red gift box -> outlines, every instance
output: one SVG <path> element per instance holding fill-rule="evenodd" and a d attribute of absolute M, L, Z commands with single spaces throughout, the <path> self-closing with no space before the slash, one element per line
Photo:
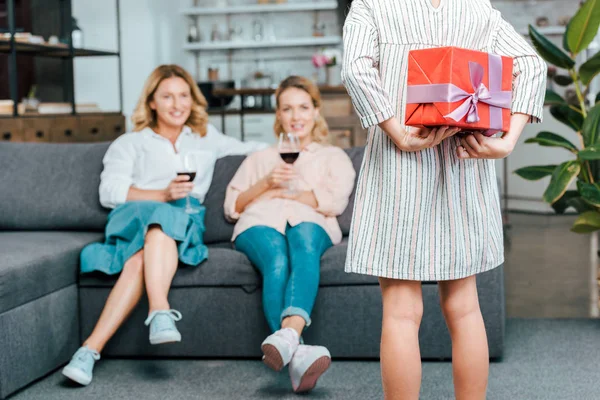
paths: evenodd
<path fill-rule="evenodd" d="M 465 130 L 478 130 L 489 136 L 501 131 L 505 132 L 509 130 L 511 112 L 513 59 L 508 57 L 454 47 L 443 47 L 419 50 L 413 50 L 409 52 L 405 124 L 409 126 L 441 126 L 445 125 L 459 127 Z"/>

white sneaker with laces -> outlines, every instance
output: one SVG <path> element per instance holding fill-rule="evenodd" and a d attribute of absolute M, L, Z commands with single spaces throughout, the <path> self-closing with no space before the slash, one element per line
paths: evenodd
<path fill-rule="evenodd" d="M 300 344 L 289 365 L 289 369 L 290 377 L 293 389 L 296 393 L 311 391 L 316 385 L 317 381 L 322 374 L 328 369 L 331 364 L 331 357 L 328 349 L 322 346 L 311 346 Z"/>
<path fill-rule="evenodd" d="M 299 335 L 293 328 L 284 328 L 277 331 L 266 338 L 261 345 L 261 347 L 263 354 L 263 362 L 270 368 L 276 371 L 279 371 L 290 362 L 299 344 Z"/>

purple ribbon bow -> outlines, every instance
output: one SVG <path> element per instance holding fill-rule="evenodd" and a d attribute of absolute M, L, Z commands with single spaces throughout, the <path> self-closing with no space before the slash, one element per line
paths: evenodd
<path fill-rule="evenodd" d="M 502 75 L 502 58 L 497 55 L 489 54 L 489 90 L 483 83 L 484 69 L 481 64 L 474 62 L 469 62 L 470 79 L 474 92 L 469 93 L 453 84 L 438 84 L 410 85 L 407 89 L 407 104 L 420 104 L 440 102 L 450 103 L 464 100 L 460 106 L 450 113 L 444 116 L 458 122 L 465 117 L 468 123 L 474 123 L 480 120 L 477 103 L 482 102 L 490 105 L 490 130 L 501 130 L 503 125 L 502 108 L 511 108 L 511 91 L 501 91 Z"/>

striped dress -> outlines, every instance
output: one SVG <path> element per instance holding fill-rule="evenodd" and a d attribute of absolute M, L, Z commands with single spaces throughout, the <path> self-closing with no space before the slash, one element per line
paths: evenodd
<path fill-rule="evenodd" d="M 514 66 L 512 111 L 531 115 L 534 122 L 541 120 L 545 89 L 546 65 L 530 46 L 487 0 L 441 0 L 439 8 L 434 8 L 430 0 L 354 0 L 344 26 L 344 57 L 342 78 L 364 127 L 369 129 L 367 147 L 359 176 L 345 270 L 349 272 L 406 280 L 431 281 L 459 279 L 495 268 L 504 262 L 502 223 L 494 160 L 461 160 L 456 157 L 457 138 L 448 138 L 437 147 L 417 152 L 403 152 L 397 149 L 391 139 L 376 125 L 394 116 L 404 121 L 407 58 L 409 50 L 445 46 L 454 46 L 514 57 Z"/>

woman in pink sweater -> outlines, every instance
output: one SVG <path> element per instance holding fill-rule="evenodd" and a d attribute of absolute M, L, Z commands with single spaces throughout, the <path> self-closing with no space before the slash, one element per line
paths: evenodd
<path fill-rule="evenodd" d="M 293 388 L 296 393 L 311 390 L 319 377 L 331 363 L 329 351 L 324 346 L 308 346 L 300 343 L 301 331 L 311 323 L 310 315 L 318 292 L 320 272 L 320 259 L 325 250 L 341 241 L 342 234 L 336 218 L 345 210 L 354 184 L 355 172 L 348 155 L 340 148 L 327 145 L 329 134 L 327 124 L 320 114 L 321 98 L 318 88 L 306 78 L 291 76 L 282 82 L 276 92 L 277 108 L 274 130 L 276 135 L 293 135 L 298 139 L 300 155 L 293 165 L 284 163 L 277 148 L 271 147 L 248 156 L 228 186 L 225 202 L 225 214 L 231 221 L 237 221 L 232 240 L 239 251 L 244 252 L 263 277 L 263 306 L 267 321 L 273 333 L 262 343 L 265 364 L 278 372 L 288 363 Z M 285 188 L 290 182 L 295 187 L 294 193 Z"/>

